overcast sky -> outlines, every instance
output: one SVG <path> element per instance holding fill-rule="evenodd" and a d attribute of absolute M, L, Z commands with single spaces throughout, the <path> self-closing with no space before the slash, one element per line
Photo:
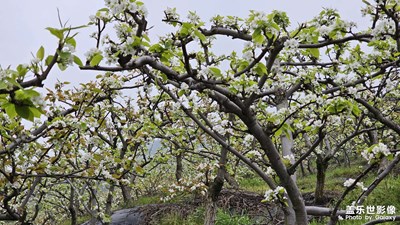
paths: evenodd
<path fill-rule="evenodd" d="M 46 54 L 52 54 L 58 41 L 44 28 L 49 27 L 59 27 L 57 15 L 57 7 L 60 12 L 63 21 L 67 21 L 70 26 L 79 26 L 87 23 L 89 16 L 95 13 L 97 9 L 104 7 L 103 0 L 25 0 L 13 1 L 9 0 L 3 2 L 0 8 L 0 26 L 1 30 L 0 43 L 0 64 L 3 68 L 9 65 L 15 66 L 21 63 L 29 63 L 32 58 L 31 53 L 35 53 L 42 44 L 46 48 Z M 312 18 L 320 12 L 323 7 L 337 8 L 344 19 L 357 22 L 361 28 L 369 21 L 361 16 L 360 10 L 363 4 L 361 0 L 304 0 L 300 1 L 286 0 L 205 0 L 143 0 L 149 12 L 149 25 L 154 27 L 151 33 L 153 38 L 160 34 L 167 32 L 168 27 L 160 22 L 163 16 L 163 10 L 167 7 L 176 7 L 182 18 L 190 11 L 196 11 L 205 22 L 215 15 L 233 15 L 245 17 L 250 9 L 270 12 L 275 9 L 287 12 L 293 24 L 304 22 Z M 89 72 L 76 69 L 70 69 L 65 73 L 61 74 L 55 70 L 47 82 L 52 83 L 55 79 L 85 81 L 82 77 L 92 78 Z M 94 41 L 87 36 L 94 30 L 83 29 L 77 37 L 77 52 L 80 57 L 89 49 L 94 46 Z"/>

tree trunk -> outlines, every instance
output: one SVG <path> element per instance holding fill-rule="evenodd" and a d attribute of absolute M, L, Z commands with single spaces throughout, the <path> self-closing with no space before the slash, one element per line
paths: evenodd
<path fill-rule="evenodd" d="M 316 165 L 317 169 L 317 181 L 315 191 L 315 203 L 316 205 L 320 205 L 324 204 L 324 190 L 326 174 L 326 171 L 328 167 L 328 163 L 321 155 L 317 155 Z"/>
<path fill-rule="evenodd" d="M 287 168 L 282 161 L 280 155 L 271 139 L 260 125 L 254 115 L 251 115 L 250 111 L 245 111 L 245 116 L 242 116 L 243 120 L 246 124 L 250 131 L 258 141 L 267 156 L 270 160 L 271 166 L 279 177 L 281 182 L 281 185 L 285 188 L 288 195 L 288 199 L 293 205 L 293 207 L 287 206 L 285 212 L 285 223 L 288 224 L 304 225 L 308 224 L 307 215 L 303 198 L 298 187 L 292 177 L 288 173 Z"/>
<path fill-rule="evenodd" d="M 229 185 L 235 189 L 238 189 L 239 187 L 239 185 L 233 176 L 232 176 L 226 171 L 224 175 L 225 179 L 228 183 Z"/>
<path fill-rule="evenodd" d="M 112 212 L 111 213 L 112 208 L 113 198 L 113 194 L 115 187 L 114 185 L 111 185 L 109 189 L 109 191 L 106 202 L 105 213 L 110 216 Z"/>
<path fill-rule="evenodd" d="M 176 168 L 175 175 L 177 183 L 180 183 L 180 181 L 182 177 L 183 170 L 182 159 L 182 153 L 179 153 L 176 157 Z"/>
<path fill-rule="evenodd" d="M 217 208 L 217 204 L 218 198 L 223 186 L 223 176 L 222 178 L 218 176 L 217 176 L 211 184 L 208 190 L 208 194 L 206 204 L 206 209 L 205 214 L 204 225 L 214 225 L 215 223 Z"/>
<path fill-rule="evenodd" d="M 75 202 L 74 204 L 75 198 L 75 191 L 73 187 L 71 185 L 70 190 L 70 194 L 69 205 L 69 209 L 68 207 L 71 217 L 71 225 L 77 225 L 77 215 L 75 207 Z"/>
<path fill-rule="evenodd" d="M 132 202 L 133 204 L 133 199 L 131 193 L 131 188 L 126 185 L 121 184 L 121 191 L 123 196 L 124 204 L 127 206 L 131 206 Z"/>
<path fill-rule="evenodd" d="M 218 198 L 223 186 L 226 172 L 225 167 L 225 165 L 227 161 L 227 153 L 228 153 L 227 149 L 223 147 L 221 150 L 221 156 L 219 160 L 219 166 L 216 178 L 214 180 L 210 185 L 208 189 L 207 199 L 206 204 L 206 210 L 205 214 L 204 225 L 214 225 L 215 223 L 216 214 L 217 210 L 217 204 Z"/>
<path fill-rule="evenodd" d="M 282 156 L 290 156 L 294 156 L 292 149 L 293 147 L 293 139 L 292 132 L 289 130 L 285 131 L 287 132 L 282 132 L 282 134 L 280 138 L 281 140 L 282 152 Z M 281 102 L 277 105 L 277 110 L 286 109 L 289 107 L 288 102 L 288 101 L 285 96 L 282 96 Z M 296 173 L 291 176 L 295 183 L 297 181 Z M 291 158 L 290 163 L 293 164 L 295 163 L 295 159 L 292 157 Z M 290 124 L 290 120 L 285 123 Z"/>
<path fill-rule="evenodd" d="M 304 177 L 305 177 L 305 171 L 303 163 L 303 162 L 302 160 L 300 164 L 301 172 L 301 176 Z"/>

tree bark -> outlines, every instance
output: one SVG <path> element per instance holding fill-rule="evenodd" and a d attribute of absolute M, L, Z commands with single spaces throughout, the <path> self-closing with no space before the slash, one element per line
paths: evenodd
<path fill-rule="evenodd" d="M 223 186 L 224 181 L 222 180 L 225 178 L 217 176 L 211 184 L 208 190 L 208 194 L 206 204 L 206 209 L 205 214 L 204 225 L 214 225 L 215 223 L 217 208 L 217 204 L 218 198 Z"/>
<path fill-rule="evenodd" d="M 130 206 L 132 204 L 133 200 L 131 193 L 131 188 L 125 185 L 121 184 L 121 190 L 123 197 L 124 203 L 126 206 Z"/>
<path fill-rule="evenodd" d="M 317 167 L 317 179 L 315 191 L 315 203 L 316 205 L 320 205 L 324 204 L 324 190 L 326 174 L 326 171 L 328 167 L 328 163 L 321 155 L 317 155 L 316 165 Z"/>
<path fill-rule="evenodd" d="M 287 207 L 285 216 L 285 220 L 286 224 L 304 225 L 308 224 L 307 215 L 304 202 L 301 194 L 295 182 L 291 177 L 288 172 L 286 167 L 282 161 L 280 155 L 271 139 L 265 132 L 254 116 L 251 112 L 247 111 L 245 115 L 241 116 L 241 118 L 245 123 L 251 132 L 261 145 L 262 148 L 265 152 L 270 161 L 271 166 L 279 177 L 282 185 L 285 189 L 288 195 L 288 200 L 292 201 L 293 207 Z"/>
<path fill-rule="evenodd" d="M 227 181 L 230 186 L 236 189 L 240 188 L 239 187 L 239 185 L 233 176 L 231 176 L 226 170 L 224 176 L 226 181 Z"/>
<path fill-rule="evenodd" d="M 282 134 L 280 138 L 281 140 L 282 152 L 282 156 L 290 156 L 294 156 L 292 149 L 293 147 L 293 136 L 291 131 L 289 130 L 285 131 L 287 132 L 282 132 Z M 282 96 L 283 100 L 282 98 L 281 101 L 277 106 L 278 111 L 282 109 L 287 109 L 289 106 L 286 96 Z M 296 174 L 295 172 L 292 176 L 291 176 L 295 183 L 297 179 Z M 291 158 L 290 163 L 293 164 L 295 163 L 295 159 L 292 157 Z M 290 124 L 289 120 L 285 123 Z"/>
<path fill-rule="evenodd" d="M 111 213 L 112 208 L 113 198 L 113 194 L 115 187 L 114 185 L 111 185 L 109 189 L 109 194 L 108 192 L 106 203 L 105 212 L 107 215 L 111 215 L 112 211 Z"/>
<path fill-rule="evenodd" d="M 175 175 L 177 183 L 180 183 L 180 181 L 182 177 L 183 170 L 182 159 L 182 153 L 179 153 L 176 157 L 176 168 Z"/>
<path fill-rule="evenodd" d="M 70 190 L 70 194 L 69 205 L 69 209 L 68 207 L 71 217 L 71 225 L 77 225 L 77 215 L 74 202 L 75 200 L 75 190 L 71 185 Z"/>
<path fill-rule="evenodd" d="M 221 155 L 219 161 L 219 166 L 216 178 L 214 180 L 210 185 L 208 189 L 207 199 L 206 204 L 206 210 L 205 214 L 204 225 L 214 225 L 215 223 L 217 208 L 217 203 L 219 195 L 223 187 L 226 172 L 225 167 L 225 165 L 227 161 L 227 156 L 228 150 L 222 146 L 221 151 Z"/>

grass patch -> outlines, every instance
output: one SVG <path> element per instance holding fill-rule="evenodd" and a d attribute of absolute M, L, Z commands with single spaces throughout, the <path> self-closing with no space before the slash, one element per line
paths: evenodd
<path fill-rule="evenodd" d="M 156 195 L 152 196 L 143 196 L 133 201 L 133 206 L 145 205 L 149 204 L 153 204 L 162 203 L 161 199 L 160 201 L 160 197 L 159 195 Z"/>
<path fill-rule="evenodd" d="M 269 189 L 266 183 L 259 177 L 253 176 L 251 177 L 239 179 L 239 187 L 247 191 L 254 192 L 260 194 L 264 194 L 267 189 Z"/>
<path fill-rule="evenodd" d="M 194 212 L 185 218 L 184 218 L 178 213 L 172 213 L 164 216 L 162 220 L 158 221 L 157 220 L 157 224 L 162 225 L 183 225 L 181 224 L 190 225 L 198 225 L 204 223 L 205 211 L 204 207 L 198 207 Z M 222 209 L 218 209 L 217 211 L 215 225 L 251 225 L 256 224 L 255 221 L 245 214 L 241 215 L 235 213 L 231 213 L 228 211 Z"/>

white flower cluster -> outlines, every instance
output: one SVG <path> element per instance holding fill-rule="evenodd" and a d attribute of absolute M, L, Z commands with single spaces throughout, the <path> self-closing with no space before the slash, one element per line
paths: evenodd
<path fill-rule="evenodd" d="M 275 176 L 276 174 L 276 173 L 271 167 L 267 167 L 266 174 L 266 175 L 271 176 Z"/>
<path fill-rule="evenodd" d="M 125 23 L 119 23 L 114 25 L 114 28 L 118 38 L 119 38 L 122 40 L 128 41 L 129 40 L 125 37 L 131 37 L 136 35 L 137 28 Z M 120 46 L 116 46 L 114 47 L 118 47 Z"/>
<path fill-rule="evenodd" d="M 293 49 L 293 50 L 297 49 L 299 45 L 299 41 L 296 39 L 292 38 L 287 40 L 284 42 L 284 47 L 288 48 L 289 49 Z"/>
<path fill-rule="evenodd" d="M 230 128 L 229 130 L 228 126 L 230 122 L 227 120 L 223 120 L 218 124 L 213 127 L 213 130 L 222 135 L 224 135 L 228 132 L 229 134 Z"/>
<path fill-rule="evenodd" d="M 274 190 L 270 190 L 272 189 L 266 191 L 264 197 L 264 201 L 270 202 L 277 201 L 281 201 L 286 199 L 287 198 L 283 195 L 287 192 L 286 191 L 283 187 L 279 186 L 277 186 Z"/>
<path fill-rule="evenodd" d="M 353 185 L 355 181 L 355 179 L 350 178 L 346 180 L 343 185 L 345 186 L 343 187 L 349 187 Z M 363 182 L 357 182 L 357 184 L 355 184 L 363 190 L 364 191 L 368 189 L 366 187 L 365 189 Z"/>
<path fill-rule="evenodd" d="M 292 164 L 295 162 L 295 156 L 292 154 L 288 155 L 286 155 L 282 157 L 287 160 Z"/>
<path fill-rule="evenodd" d="M 357 97 L 357 88 L 353 87 L 349 87 L 347 90 L 350 95 L 355 95 L 353 96 Z"/>
<path fill-rule="evenodd" d="M 167 18 L 165 19 L 174 20 L 179 20 L 179 18 L 180 18 L 178 13 L 176 12 L 176 8 L 172 8 L 168 7 L 165 11 L 164 9 L 164 13 L 165 13 Z"/>
<path fill-rule="evenodd" d="M 190 23 L 195 24 L 197 24 L 201 22 L 200 19 L 200 17 L 194 12 L 189 12 L 189 13 L 187 17 L 190 22 Z"/>
<path fill-rule="evenodd" d="M 106 86 L 106 87 L 111 88 L 121 88 L 123 84 L 123 81 L 116 76 L 105 76 L 102 81 L 103 81 Z"/>
<path fill-rule="evenodd" d="M 212 77 L 212 71 L 207 67 L 203 68 L 199 73 L 199 76 L 203 79 L 208 79 L 211 75 Z"/>
<path fill-rule="evenodd" d="M 396 26 L 394 22 L 394 21 L 388 19 L 384 19 L 379 21 L 371 32 L 371 34 L 375 37 L 373 38 L 379 39 L 389 34 L 393 34 L 395 32 L 395 28 Z"/>
<path fill-rule="evenodd" d="M 380 143 L 376 145 L 373 145 L 373 147 L 368 148 L 361 152 L 362 157 L 366 159 L 367 160 L 369 164 L 375 160 L 379 159 L 383 156 L 387 156 L 391 155 L 391 153 L 389 149 L 385 144 L 381 143 Z"/>
<path fill-rule="evenodd" d="M 0 85 L 3 86 L 4 84 L 4 87 L 0 89 L 5 89 L 7 90 L 12 88 L 14 86 L 5 79 L 12 77 L 11 76 L 12 71 L 8 69 L 4 70 L 1 67 L 0 70 Z"/>
<path fill-rule="evenodd" d="M 36 106 L 42 109 L 44 109 L 46 104 L 42 95 L 39 92 L 39 95 L 32 98 L 31 99 L 32 103 Z"/>
<path fill-rule="evenodd" d="M 247 153 L 247 154 L 249 158 L 258 159 L 262 159 L 262 156 L 260 152 L 256 150 L 252 150 L 248 152 Z"/>
<path fill-rule="evenodd" d="M 254 83 L 248 86 L 244 87 L 244 92 L 249 94 L 253 93 L 258 94 L 260 94 L 260 89 L 257 83 Z"/>
<path fill-rule="evenodd" d="M 102 51 L 97 48 L 91 48 L 89 51 L 84 54 L 87 59 L 91 59 L 94 55 L 98 54 L 102 54 Z"/>
<path fill-rule="evenodd" d="M 36 64 L 40 63 L 41 60 L 40 59 L 35 57 L 35 59 L 34 57 L 31 61 L 31 64 Z"/>
<path fill-rule="evenodd" d="M 250 147 L 252 144 L 254 140 L 254 136 L 250 134 L 248 134 L 244 137 L 243 144 L 245 147 Z"/>
<path fill-rule="evenodd" d="M 73 45 L 69 44 L 65 44 L 62 50 L 63 52 L 74 53 L 75 51 L 75 47 Z"/>
<path fill-rule="evenodd" d="M 110 8 L 112 14 L 116 15 L 121 13 L 125 11 L 126 10 L 133 13 L 138 12 L 140 12 L 143 16 L 147 16 L 148 15 L 148 11 L 147 10 L 143 4 L 135 1 L 134 2 L 126 0 L 105 0 L 105 2 L 106 6 Z"/>
<path fill-rule="evenodd" d="M 254 57 L 254 55 L 252 51 L 248 50 L 247 50 L 243 52 L 242 57 L 243 59 L 249 62 L 253 61 Z"/>
<path fill-rule="evenodd" d="M 186 192 L 184 191 L 193 192 L 199 192 L 202 196 L 206 195 L 207 191 L 207 187 L 203 182 L 195 181 L 196 180 L 190 181 L 181 179 L 179 184 L 173 184 L 168 188 L 167 192 L 167 196 L 163 197 L 161 197 L 161 201 L 168 201 L 172 199 L 180 192 Z M 163 189 L 163 185 L 159 185 L 161 186 L 158 186 L 158 189 Z M 204 177 L 202 173 L 200 177 Z"/>
<path fill-rule="evenodd" d="M 111 16 L 109 12 L 110 11 L 98 11 L 95 15 L 91 15 L 89 18 L 90 22 L 96 24 L 97 22 L 97 20 L 108 21 L 110 20 Z"/>
<path fill-rule="evenodd" d="M 259 87 L 257 82 L 254 80 L 254 76 L 251 76 L 249 77 L 244 74 L 243 74 L 238 78 L 237 78 L 231 82 L 229 89 L 235 93 L 245 92 L 243 93 L 249 95 L 254 93 L 255 94 L 260 94 L 262 91 Z"/>
<path fill-rule="evenodd" d="M 330 9 L 324 9 L 319 16 L 315 17 L 313 21 L 308 25 L 317 27 L 316 31 L 320 34 L 319 35 L 323 37 L 330 36 L 344 37 L 342 36 L 348 31 L 352 29 L 350 28 L 357 27 L 355 23 L 340 19 L 340 18 L 336 10 Z M 336 19 L 332 19 L 333 16 Z"/>
<path fill-rule="evenodd" d="M 265 24 L 268 23 L 268 17 L 266 13 L 262 11 L 252 11 L 253 15 L 254 15 L 254 19 L 251 21 L 250 26 L 253 30 L 254 29 L 258 28 L 261 24 Z"/>
<path fill-rule="evenodd" d="M 51 127 L 60 128 L 60 129 L 63 128 L 67 127 L 67 124 L 62 120 L 58 120 L 54 121 L 51 125 Z"/>

